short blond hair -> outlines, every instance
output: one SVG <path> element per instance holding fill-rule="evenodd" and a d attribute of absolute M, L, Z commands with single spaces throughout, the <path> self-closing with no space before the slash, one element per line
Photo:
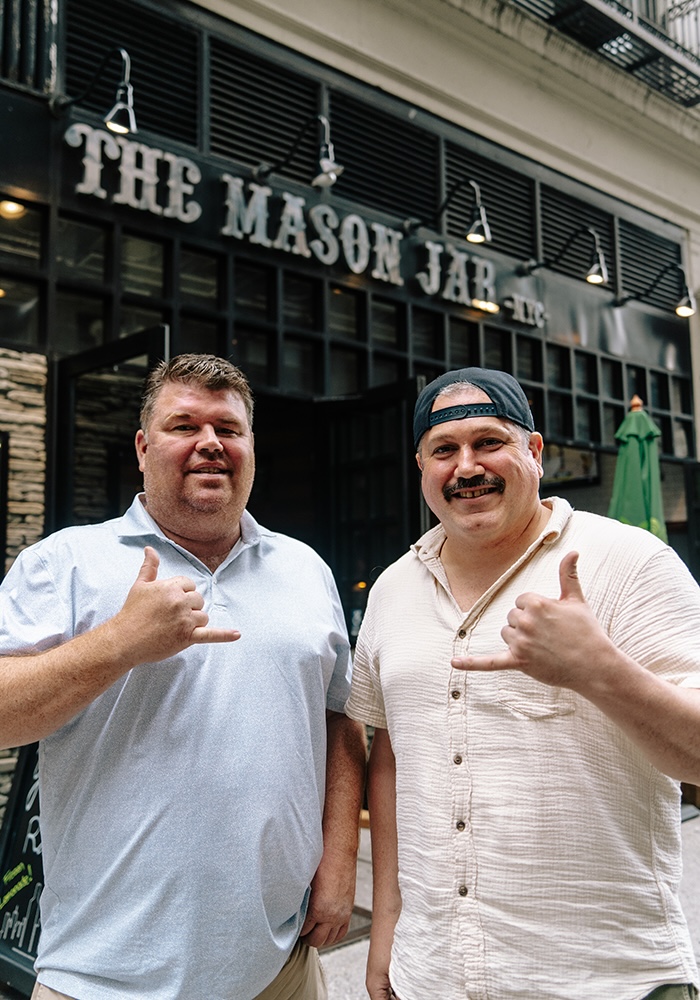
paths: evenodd
<path fill-rule="evenodd" d="M 177 383 L 195 386 L 213 391 L 228 390 L 236 393 L 243 402 L 251 430 L 253 422 L 254 398 L 246 376 L 240 369 L 227 360 L 215 355 L 190 353 L 176 356 L 169 361 L 161 361 L 148 375 L 144 385 L 140 415 L 141 428 L 145 431 L 151 420 L 158 395 L 166 384 Z"/>

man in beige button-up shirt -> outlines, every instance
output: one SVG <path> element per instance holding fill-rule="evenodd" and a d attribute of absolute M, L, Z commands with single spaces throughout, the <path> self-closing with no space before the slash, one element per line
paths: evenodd
<path fill-rule="evenodd" d="M 448 373 L 425 388 L 416 405 L 414 432 L 425 500 L 440 521 L 379 578 L 371 593 L 356 652 L 348 714 L 375 727 L 369 775 L 375 889 L 367 984 L 371 1000 L 633 1000 L 694 998 L 699 978 L 677 892 L 680 874 L 679 780 L 700 784 L 700 590 L 679 558 L 652 534 L 586 512 L 574 512 L 565 500 L 539 500 L 542 443 L 522 389 L 509 374 L 472 368 Z"/>

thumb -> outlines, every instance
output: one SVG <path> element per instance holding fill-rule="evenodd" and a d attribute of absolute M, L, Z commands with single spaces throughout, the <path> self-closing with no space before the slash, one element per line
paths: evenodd
<path fill-rule="evenodd" d="M 155 550 L 149 546 L 144 547 L 144 559 L 139 571 L 137 581 L 145 583 L 154 582 L 157 578 L 157 573 L 159 565 L 159 558 Z"/>
<path fill-rule="evenodd" d="M 561 593 L 560 600 L 575 600 L 585 603 L 585 598 L 580 583 L 577 570 L 577 564 L 579 556 L 578 552 L 569 552 L 562 560 L 560 564 L 559 571 Z"/>

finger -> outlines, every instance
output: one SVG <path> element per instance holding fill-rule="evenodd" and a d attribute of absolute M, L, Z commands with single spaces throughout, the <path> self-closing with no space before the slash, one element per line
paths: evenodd
<path fill-rule="evenodd" d="M 454 668 L 469 671 L 494 671 L 508 669 L 513 669 L 513 660 L 510 650 L 502 653 L 491 656 L 475 656 L 455 657 L 451 659 L 451 666 Z"/>
<path fill-rule="evenodd" d="M 560 564 L 559 571 L 561 594 L 560 600 L 572 600 L 585 602 L 585 598 L 580 583 L 577 570 L 577 564 L 579 556 L 578 552 L 569 552 L 562 560 Z"/>
<path fill-rule="evenodd" d="M 159 565 L 159 558 L 154 549 L 150 546 L 144 547 L 144 559 L 137 576 L 138 581 L 146 583 L 154 582 L 157 578 L 157 573 Z"/>
<path fill-rule="evenodd" d="M 212 643 L 219 643 L 232 642 L 238 640 L 241 636 L 240 631 L 234 629 L 210 628 L 199 626 L 194 628 L 192 635 L 192 642 L 197 644 Z"/>

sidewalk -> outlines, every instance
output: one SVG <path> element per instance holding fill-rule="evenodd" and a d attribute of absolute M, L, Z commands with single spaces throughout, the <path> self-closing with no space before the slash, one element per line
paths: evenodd
<path fill-rule="evenodd" d="M 365 966 L 369 941 L 365 938 L 332 950 L 322 956 L 329 989 L 329 1000 L 368 1000 L 364 985 Z M 681 886 L 681 898 L 688 922 L 697 960 L 700 965 L 700 813 L 696 813 L 682 824 L 684 871 Z M 362 830 L 358 868 L 356 906 L 366 910 L 371 909 L 371 864 L 369 831 Z M 0 986 L 0 1000 L 23 1000 L 19 994 L 5 987 Z"/>

